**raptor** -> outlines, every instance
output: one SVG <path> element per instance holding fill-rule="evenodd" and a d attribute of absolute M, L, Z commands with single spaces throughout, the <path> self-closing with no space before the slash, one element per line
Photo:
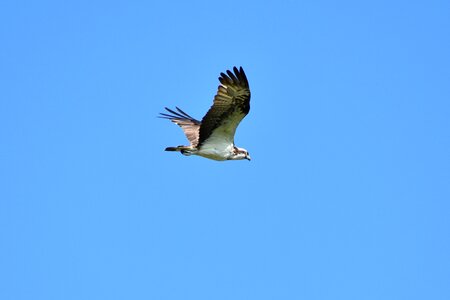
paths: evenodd
<path fill-rule="evenodd" d="M 234 137 L 238 126 L 242 119 L 250 112 L 250 98 L 251 94 L 247 78 L 242 67 L 238 68 L 234 66 L 233 71 L 228 70 L 224 73 L 220 73 L 218 91 L 214 97 L 213 104 L 201 121 L 192 117 L 176 106 L 175 110 L 165 107 L 167 113 L 160 113 L 160 117 L 167 119 L 180 126 L 191 145 L 172 147 L 167 147 L 165 151 L 177 151 L 187 156 L 192 155 L 196 155 L 217 161 L 251 159 L 249 153 L 246 149 L 237 147 L 234 142 Z"/>

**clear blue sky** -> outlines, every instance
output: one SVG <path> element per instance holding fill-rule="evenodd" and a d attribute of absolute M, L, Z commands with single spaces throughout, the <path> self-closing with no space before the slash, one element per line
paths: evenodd
<path fill-rule="evenodd" d="M 95 299 L 216 300 L 265 299 L 383 299 L 450 299 L 450 5 L 448 1 L 76 1 L 3 1 L 0 5 L 0 299 L 66 300 Z M 166 147 L 186 143 L 180 128 L 155 116 L 166 106 L 178 106 L 200 119 L 211 104 L 218 85 L 218 74 L 234 66 L 244 66 L 252 91 L 252 109 L 237 131 L 236 144 L 249 150 L 254 160 L 219 162 L 162 151 Z"/>

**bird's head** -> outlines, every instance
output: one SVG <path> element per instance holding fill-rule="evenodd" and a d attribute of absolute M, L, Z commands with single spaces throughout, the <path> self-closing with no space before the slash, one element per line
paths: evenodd
<path fill-rule="evenodd" d="M 251 159 L 251 158 L 248 151 L 247 150 L 243 148 L 235 147 L 234 150 L 234 155 L 229 159 L 236 160 L 241 160 L 246 159 L 250 161 Z"/>

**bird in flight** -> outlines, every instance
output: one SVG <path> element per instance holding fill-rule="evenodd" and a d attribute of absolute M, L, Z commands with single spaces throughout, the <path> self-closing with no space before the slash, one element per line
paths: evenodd
<path fill-rule="evenodd" d="M 165 108 L 168 113 L 160 113 L 159 117 L 167 119 L 180 126 L 190 143 L 189 146 L 166 147 L 165 151 L 177 151 L 187 156 L 196 155 L 217 161 L 251 159 L 247 149 L 236 147 L 234 143 L 234 138 L 237 127 L 244 117 L 249 113 L 250 107 L 250 91 L 247 78 L 242 67 L 238 69 L 235 66 L 232 73 L 229 69 L 226 73 L 221 73 L 219 78 L 220 84 L 217 92 L 214 98 L 213 104 L 201 121 L 195 119 L 176 106 L 176 110 Z"/>

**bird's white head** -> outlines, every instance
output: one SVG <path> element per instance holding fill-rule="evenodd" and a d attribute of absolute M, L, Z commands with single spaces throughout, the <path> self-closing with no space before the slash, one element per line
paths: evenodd
<path fill-rule="evenodd" d="M 230 157 L 231 160 L 241 160 L 246 159 L 250 161 L 251 159 L 251 158 L 248 151 L 246 149 L 237 147 L 234 147 L 234 152 L 233 156 Z"/>

